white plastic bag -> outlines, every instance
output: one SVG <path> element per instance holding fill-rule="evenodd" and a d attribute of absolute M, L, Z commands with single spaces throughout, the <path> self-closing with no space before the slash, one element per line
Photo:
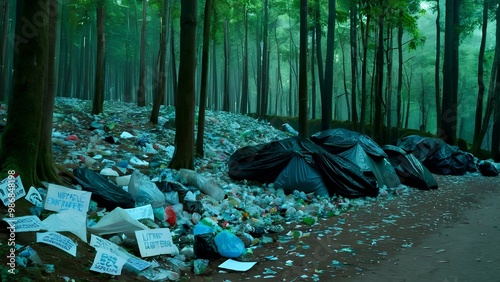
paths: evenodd
<path fill-rule="evenodd" d="M 135 200 L 136 206 L 141 206 L 151 204 L 153 208 L 162 207 L 165 202 L 165 197 L 163 194 L 153 182 L 148 177 L 136 169 L 132 174 L 128 188 L 128 191 L 131 195 L 134 200 Z"/>

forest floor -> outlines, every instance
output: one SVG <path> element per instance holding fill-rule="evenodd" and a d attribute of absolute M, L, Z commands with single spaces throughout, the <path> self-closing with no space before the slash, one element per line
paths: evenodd
<path fill-rule="evenodd" d="M 284 231 L 266 234 L 271 242 L 254 246 L 252 255 L 246 256 L 244 260 L 257 263 L 250 270 L 242 272 L 224 270 L 218 267 L 226 258 L 214 258 L 203 275 L 195 275 L 189 261 L 186 268 L 174 269 L 180 276 L 180 281 L 264 281 L 268 280 L 293 281 L 471 281 L 500 282 L 500 177 L 484 177 L 477 173 L 469 173 L 463 176 L 435 176 L 439 185 L 438 190 L 424 191 L 406 187 L 391 190 L 375 199 L 344 200 L 342 212 L 336 216 L 318 217 L 314 225 L 305 225 L 300 219 L 289 219 L 280 223 Z M 148 125 L 146 111 L 120 104 L 108 110 L 106 115 L 98 118 L 99 122 L 109 128 L 101 135 L 87 129 L 94 119 L 86 113 L 88 105 L 77 101 L 64 100 L 57 104 L 54 125 L 56 131 L 64 135 L 75 134 L 80 138 L 71 145 L 59 141 L 53 152 L 57 162 L 70 169 L 83 165 L 81 155 L 92 156 L 110 150 L 114 153 L 107 158 L 117 161 L 136 155 L 150 162 L 150 168 L 141 170 L 152 177 L 163 169 L 171 157 L 167 147 L 173 145 L 173 135 L 166 120 L 162 120 L 163 129 Z M 214 177 L 226 190 L 248 189 L 257 196 L 272 191 L 230 180 L 227 175 L 227 159 L 236 148 L 286 138 L 286 134 L 249 118 L 225 114 L 209 113 L 207 120 L 207 157 L 197 160 L 196 168 L 201 175 Z M 19 271 L 16 275 L 5 274 L 6 268 L 2 268 L 2 281 L 151 281 L 125 269 L 119 277 L 90 271 L 96 253 L 95 249 L 68 232 L 60 232 L 78 243 L 78 254 L 74 257 L 50 245 L 36 243 L 36 232 L 16 233 L 16 243 L 23 246 L 30 245 L 36 250 L 44 264 L 54 264 L 55 272 L 47 273 L 42 266 L 15 267 Z M 105 135 L 118 136 L 123 130 L 145 139 L 161 148 L 157 154 L 147 154 L 131 142 L 124 140 L 119 144 L 111 145 L 99 139 Z M 7 253 L 8 232 L 0 232 L 0 253 Z M 145 259 L 166 267 L 169 262 L 166 255 Z M 313 198 L 308 207 L 323 205 L 325 209 L 332 207 Z M 291 230 L 300 235 L 295 238 L 285 235 Z M 102 162 L 90 164 L 97 171 Z M 172 112 L 163 112 L 163 117 L 172 117 Z M 267 220 L 263 214 L 258 220 Z M 6 257 L 2 254 L 2 266 Z"/>

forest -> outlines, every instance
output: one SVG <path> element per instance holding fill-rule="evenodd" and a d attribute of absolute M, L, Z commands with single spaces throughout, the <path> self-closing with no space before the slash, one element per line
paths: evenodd
<path fill-rule="evenodd" d="M 500 130 L 500 75 L 498 71 L 500 43 L 500 4 L 494 0 L 473 1 L 361 0 L 356 1 L 296 0 L 292 1 L 272 0 L 141 1 L 129 0 L 62 0 L 17 1 L 2 0 L 0 12 L 0 98 L 8 107 L 7 122 L 3 131 L 0 158 L 3 171 L 13 168 L 28 175 L 27 184 L 55 178 L 55 170 L 50 157 L 52 116 L 55 97 L 69 97 L 93 101 L 92 114 L 105 113 L 104 101 L 123 101 L 151 107 L 150 123 L 157 124 L 161 105 L 176 107 L 176 151 L 170 167 L 193 167 L 194 154 L 203 155 L 203 129 L 205 109 L 243 114 L 265 119 L 273 116 L 298 117 L 298 133 L 309 137 L 308 121 L 319 120 L 322 130 L 330 128 L 333 121 L 347 121 L 352 129 L 368 134 L 379 143 L 393 143 L 408 129 L 434 134 L 450 144 L 464 143 L 467 149 L 476 154 L 483 148 L 498 158 Z M 198 126 L 196 139 L 194 128 Z"/>

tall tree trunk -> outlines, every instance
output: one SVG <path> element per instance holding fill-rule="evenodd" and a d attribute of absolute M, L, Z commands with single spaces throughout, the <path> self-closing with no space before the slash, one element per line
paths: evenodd
<path fill-rule="evenodd" d="M 179 75 L 179 88 L 175 115 L 176 121 L 175 149 L 173 157 L 169 167 L 175 169 L 185 168 L 194 169 L 194 131 L 195 87 L 196 53 L 197 4 L 197 0 L 184 0 L 181 4 L 181 12 L 180 23 L 181 29 Z"/>
<path fill-rule="evenodd" d="M 7 74 L 7 70 L 6 66 L 7 62 L 7 48 L 8 36 L 9 14 L 9 0 L 3 0 L 2 6 L 3 12 L 3 20 L 1 37 L 0 46 L 0 102 L 6 99 L 5 95 L 6 91 L 7 81 L 10 76 Z"/>
<path fill-rule="evenodd" d="M 43 98 L 45 90 L 46 73 L 48 66 L 48 19 L 44 17 L 43 24 L 32 26 L 32 36 L 16 37 L 15 45 L 18 51 L 14 58 L 13 93 L 8 105 L 7 122 L 1 138 L 0 157 L 0 162 L 2 174 L 2 179 L 7 176 L 7 171 L 13 171 L 21 176 L 24 187 L 39 186 L 41 183 L 36 171 L 37 161 L 41 132 L 41 127 L 43 103 Z M 27 25 L 21 19 L 33 19 L 40 11 L 40 7 L 27 0 L 17 0 L 16 34 L 22 34 Z M 16 212 L 21 213 L 16 204 Z"/>
<path fill-rule="evenodd" d="M 317 97 L 316 83 L 315 58 L 316 60 L 315 51 L 316 47 L 315 38 L 315 31 L 313 28 L 311 36 L 311 57 L 310 55 L 311 63 L 311 90 L 312 94 L 311 103 L 311 110 L 312 114 L 311 117 L 312 119 L 316 119 L 316 108 L 317 100 L 316 95 Z"/>
<path fill-rule="evenodd" d="M 496 162 L 500 161 L 499 149 L 500 143 L 500 5 L 498 5 L 496 13 L 496 45 L 495 49 L 496 55 L 496 80 L 494 97 L 493 102 L 494 100 L 493 122 L 491 150 L 492 156 Z"/>
<path fill-rule="evenodd" d="M 264 0 L 264 11 L 263 28 L 262 49 L 263 47 L 262 54 L 262 69 L 261 76 L 262 74 L 261 95 L 262 96 L 261 103 L 261 111 L 259 114 L 260 117 L 264 117 L 267 113 L 268 102 L 269 94 L 269 60 L 270 50 L 268 42 L 269 40 L 269 34 L 268 30 L 269 24 L 269 0 Z"/>
<path fill-rule="evenodd" d="M 178 80 L 176 63 L 175 50 L 174 31 L 172 22 L 170 20 L 170 28 L 171 26 L 170 34 L 171 38 L 170 42 L 170 46 L 171 62 L 170 60 L 171 66 L 172 77 L 173 99 L 173 105 L 175 106 L 177 105 L 178 91 Z"/>
<path fill-rule="evenodd" d="M 299 121 L 298 128 L 299 136 L 305 138 L 308 134 L 308 130 L 307 126 L 308 116 L 307 101 L 308 103 L 307 93 L 308 89 L 307 84 L 307 61 L 308 39 L 308 20 L 307 22 L 308 5 L 307 0 L 301 0 L 300 3 L 300 54 L 299 77 Z"/>
<path fill-rule="evenodd" d="M 56 77 L 55 56 L 57 37 L 58 7 L 58 0 L 49 0 L 49 10 L 48 45 L 48 57 L 45 81 L 45 89 L 43 94 L 42 111 L 42 116 L 37 161 L 36 169 L 38 178 L 43 181 L 59 182 L 52 153 L 52 134 L 54 103 L 56 92 Z"/>
<path fill-rule="evenodd" d="M 216 46 L 217 46 L 215 41 L 213 41 L 212 44 L 212 58 L 213 58 L 212 62 L 212 66 L 213 78 L 212 77 L 213 85 L 213 95 L 214 104 L 212 110 L 217 111 L 220 109 L 219 105 L 219 101 L 218 96 L 219 98 L 218 79 L 217 57 Z"/>
<path fill-rule="evenodd" d="M 360 125 L 360 130 L 363 134 L 365 131 L 366 116 L 367 96 L 367 74 L 368 76 L 367 63 L 368 43 L 370 23 L 371 16 L 368 14 L 366 17 L 366 24 L 363 25 L 363 21 L 361 21 L 362 38 L 363 46 L 362 52 L 363 58 L 362 57 L 361 75 L 361 99 Z"/>
<path fill-rule="evenodd" d="M 321 104 L 326 103 L 323 100 L 323 96 L 325 80 L 322 53 L 322 46 L 321 42 L 322 38 L 322 30 L 320 18 L 321 18 L 320 0 L 315 0 L 315 20 L 316 42 L 316 54 L 318 74 L 319 86 L 321 98 L 322 99 Z M 321 107 L 323 112 L 323 105 Z M 323 114 L 322 112 L 322 118 Z"/>
<path fill-rule="evenodd" d="M 97 27 L 97 57 L 96 61 L 95 84 L 95 89 L 94 93 L 93 102 L 92 114 L 96 115 L 103 112 L 104 95 L 105 81 L 105 44 L 104 19 L 105 15 L 104 0 L 99 0 L 96 7 L 97 19 L 96 25 Z"/>
<path fill-rule="evenodd" d="M 229 21 L 227 18 L 224 23 L 224 82 L 223 111 L 230 112 L 230 88 L 229 84 L 230 82 L 230 50 L 229 27 Z"/>
<path fill-rule="evenodd" d="M 442 129 L 442 119 L 441 121 L 442 114 L 442 110 L 440 93 L 441 91 L 440 87 L 440 83 L 441 51 L 441 31 L 440 20 L 441 16 L 440 1 L 436 0 L 436 47 L 435 70 L 435 93 L 436 115 L 436 132 L 439 134 Z"/>
<path fill-rule="evenodd" d="M 393 71 L 393 29 L 392 24 L 389 23 L 387 29 L 387 49 L 386 53 L 387 59 L 387 74 L 386 97 L 386 104 L 385 113 L 386 113 L 387 143 L 392 143 L 392 93 L 393 89 L 392 85 Z"/>
<path fill-rule="evenodd" d="M 384 29 L 383 17 L 384 16 L 380 15 L 378 21 L 378 38 L 376 56 L 375 86 L 374 108 L 374 122 L 373 126 L 372 139 L 379 144 L 383 144 L 381 128 L 382 128 L 382 109 L 383 83 L 384 79 L 383 75 L 384 59 L 384 35 L 383 27 Z"/>
<path fill-rule="evenodd" d="M 140 60 L 139 83 L 139 88 L 137 94 L 137 104 L 140 108 L 146 105 L 146 78 L 147 74 L 146 69 L 146 55 L 145 51 L 146 47 L 146 26 L 147 16 L 146 18 L 147 1 L 143 0 L 142 22 L 141 33 L 140 56 Z"/>
<path fill-rule="evenodd" d="M 443 67 L 443 97 L 441 121 L 442 125 L 442 131 L 440 135 L 443 140 L 447 143 L 453 145 L 456 143 L 457 121 L 457 109 L 458 75 L 459 63 L 458 59 L 459 47 L 459 17 L 460 1 L 446 0 L 446 14 L 445 37 L 444 62 Z"/>
<path fill-rule="evenodd" d="M 244 14 L 244 41 L 243 52 L 243 56 L 242 87 L 242 91 L 240 107 L 240 114 L 247 114 L 249 109 L 248 108 L 248 94 L 249 88 L 248 90 L 249 85 L 248 76 L 248 10 L 245 5 Z"/>
<path fill-rule="evenodd" d="M 487 30 L 488 24 L 488 20 L 489 0 L 484 0 L 483 9 L 482 35 L 479 52 L 478 63 L 478 93 L 476 105 L 475 120 L 474 133 L 472 150 L 473 154 L 478 152 L 482 142 L 481 133 L 482 128 L 483 108 L 484 93 L 485 89 L 484 82 L 484 57 L 486 42 Z M 488 126 L 488 124 L 485 125 Z"/>
<path fill-rule="evenodd" d="M 397 138 L 400 138 L 399 134 L 401 129 L 402 115 L 401 110 L 402 112 L 402 97 L 403 75 L 403 43 L 402 45 L 403 31 L 402 19 L 403 11 L 401 10 L 399 11 L 398 26 L 398 35 L 397 39 L 398 51 L 398 73 L 397 92 L 396 97 L 397 95 L 397 122 L 396 126 L 398 135 Z M 439 91 L 438 94 L 439 96 Z"/>
<path fill-rule="evenodd" d="M 326 53 L 325 65 L 324 88 L 321 94 L 322 119 L 321 120 L 321 130 L 326 130 L 330 128 L 330 124 L 332 120 L 333 84 L 334 49 L 335 34 L 336 8 L 336 0 L 329 0 L 328 15 L 328 25 Z"/>
<path fill-rule="evenodd" d="M 206 0 L 205 3 L 204 13 L 203 42 L 201 72 L 200 102 L 199 108 L 198 119 L 198 128 L 196 142 L 196 154 L 201 157 L 205 156 L 204 155 L 204 149 L 203 144 L 204 144 L 205 118 L 205 110 L 207 101 L 207 84 L 209 57 L 210 22 L 212 7 L 212 0 Z"/>
<path fill-rule="evenodd" d="M 357 99 L 357 70 L 358 64 L 357 51 L 358 53 L 357 46 L 357 3 L 351 3 L 350 12 L 350 46 L 351 68 L 351 101 L 352 113 L 351 117 L 352 125 L 352 129 L 356 131 L 359 130 L 358 125 Z"/>
<path fill-rule="evenodd" d="M 166 50 L 167 46 L 166 42 L 167 38 L 167 20 L 169 17 L 167 16 L 169 9 L 170 1 L 166 1 L 161 4 L 162 8 L 160 19 L 160 33 L 159 48 L 157 62 L 155 72 L 155 94 L 150 118 L 150 122 L 154 124 L 158 124 L 158 119 L 160 107 L 163 101 L 165 95 L 166 83 Z"/>

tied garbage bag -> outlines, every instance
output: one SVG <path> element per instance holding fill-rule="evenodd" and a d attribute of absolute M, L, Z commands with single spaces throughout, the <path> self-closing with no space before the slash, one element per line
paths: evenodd
<path fill-rule="evenodd" d="M 478 165 L 478 169 L 483 176 L 498 176 L 499 172 L 493 163 L 492 163 L 488 161 L 480 161 Z"/>
<path fill-rule="evenodd" d="M 84 190 L 92 192 L 92 200 L 98 203 L 99 206 L 107 208 L 108 210 L 112 210 L 117 207 L 126 208 L 134 208 L 134 201 L 130 194 L 121 188 L 108 181 L 105 177 L 84 167 L 73 170 L 73 175 Z"/>
<path fill-rule="evenodd" d="M 132 174 L 128 188 L 129 193 L 135 201 L 137 206 L 141 206 L 151 204 L 153 208 L 161 207 L 165 202 L 165 197 L 161 191 L 158 188 L 148 177 L 136 169 Z"/>
<path fill-rule="evenodd" d="M 220 257 L 220 255 L 217 251 L 217 247 L 214 242 L 214 237 L 216 236 L 212 233 L 206 233 L 204 234 L 195 235 L 194 238 L 194 252 L 196 257 L 199 258 L 212 260 Z"/>
<path fill-rule="evenodd" d="M 232 233 L 228 231 L 224 230 L 215 236 L 215 242 L 218 251 L 221 256 L 228 258 L 234 258 L 238 257 L 244 253 L 246 249 L 244 244 L 242 240 Z"/>

